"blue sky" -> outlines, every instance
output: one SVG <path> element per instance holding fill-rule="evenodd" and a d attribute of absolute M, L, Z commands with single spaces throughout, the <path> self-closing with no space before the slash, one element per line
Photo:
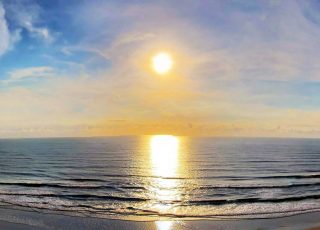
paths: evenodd
<path fill-rule="evenodd" d="M 215 1 L 193 1 L 189 0 L 165 1 L 104 1 L 100 0 L 72 1 L 0 0 L 0 130 L 0 136 L 6 137 L 35 136 L 71 136 L 145 134 L 158 133 L 247 136 L 305 136 L 318 137 L 320 133 L 320 56 L 320 26 L 320 1 L 251 1 L 245 0 Z M 175 64 L 173 71 L 165 78 L 159 78 L 148 66 L 150 58 L 160 50 L 172 54 Z"/>

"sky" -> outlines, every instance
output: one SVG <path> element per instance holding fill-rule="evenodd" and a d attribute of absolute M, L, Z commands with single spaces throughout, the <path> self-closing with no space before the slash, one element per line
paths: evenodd
<path fill-rule="evenodd" d="M 163 1 L 123 0 L 55 0 L 0 0 L 0 137 L 52 137 L 162 134 L 218 136 L 320 137 L 320 1 L 271 0 L 267 1 L 233 0 L 200 1 L 188 0 Z M 150 60 L 156 52 L 166 51 L 172 56 L 174 63 L 173 69 L 165 76 L 158 76 L 150 67 Z"/>

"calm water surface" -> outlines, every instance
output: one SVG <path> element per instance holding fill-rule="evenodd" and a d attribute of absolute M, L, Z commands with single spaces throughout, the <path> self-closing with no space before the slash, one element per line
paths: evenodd
<path fill-rule="evenodd" d="M 193 138 L 166 136 L 84 138 L 70 139 L 38 139 L 0 140 L 0 200 L 1 204 L 42 211 L 99 217 L 143 220 L 181 218 L 193 219 L 204 218 L 256 218 L 275 217 L 320 210 L 320 141 L 309 139 L 277 139 Z"/>

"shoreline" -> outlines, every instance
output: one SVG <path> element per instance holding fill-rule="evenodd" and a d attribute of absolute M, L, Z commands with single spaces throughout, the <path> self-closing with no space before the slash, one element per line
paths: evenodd
<path fill-rule="evenodd" d="M 113 229 L 117 230 L 127 229 L 134 230 L 138 229 L 147 230 L 170 230 L 177 229 L 181 230 L 194 229 L 196 230 L 201 229 L 213 229 L 217 230 L 222 229 L 244 229 L 248 230 L 269 229 L 312 230 L 316 230 L 320 229 L 320 212 L 313 212 L 284 217 L 259 219 L 213 220 L 180 220 L 148 221 L 136 221 L 112 219 L 108 219 L 89 217 L 83 217 L 71 216 L 60 214 L 52 214 L 41 212 L 26 210 L 20 210 L 0 207 L 0 229 L 17 230 L 24 229 L 28 230 L 45 229 L 68 229 L 72 230 L 89 229 Z"/>

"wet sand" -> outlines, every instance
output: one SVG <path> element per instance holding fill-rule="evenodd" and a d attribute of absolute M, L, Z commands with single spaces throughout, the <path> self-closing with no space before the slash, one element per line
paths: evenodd
<path fill-rule="evenodd" d="M 320 212 L 316 212 L 286 217 L 270 219 L 229 220 L 218 220 L 176 221 L 154 221 L 150 222 L 128 221 L 122 220 L 104 219 L 85 217 L 76 217 L 53 214 L 48 214 L 30 211 L 19 210 L 4 208 L 0 208 L 0 229 L 18 230 L 23 229 L 29 230 L 44 229 L 73 229 L 77 230 L 86 229 L 93 229 L 134 230 L 138 229 L 145 230 L 176 230 L 192 229 L 196 230 L 200 229 L 231 230 L 235 229 L 258 230 L 276 229 L 289 230 L 320 230 Z"/>

